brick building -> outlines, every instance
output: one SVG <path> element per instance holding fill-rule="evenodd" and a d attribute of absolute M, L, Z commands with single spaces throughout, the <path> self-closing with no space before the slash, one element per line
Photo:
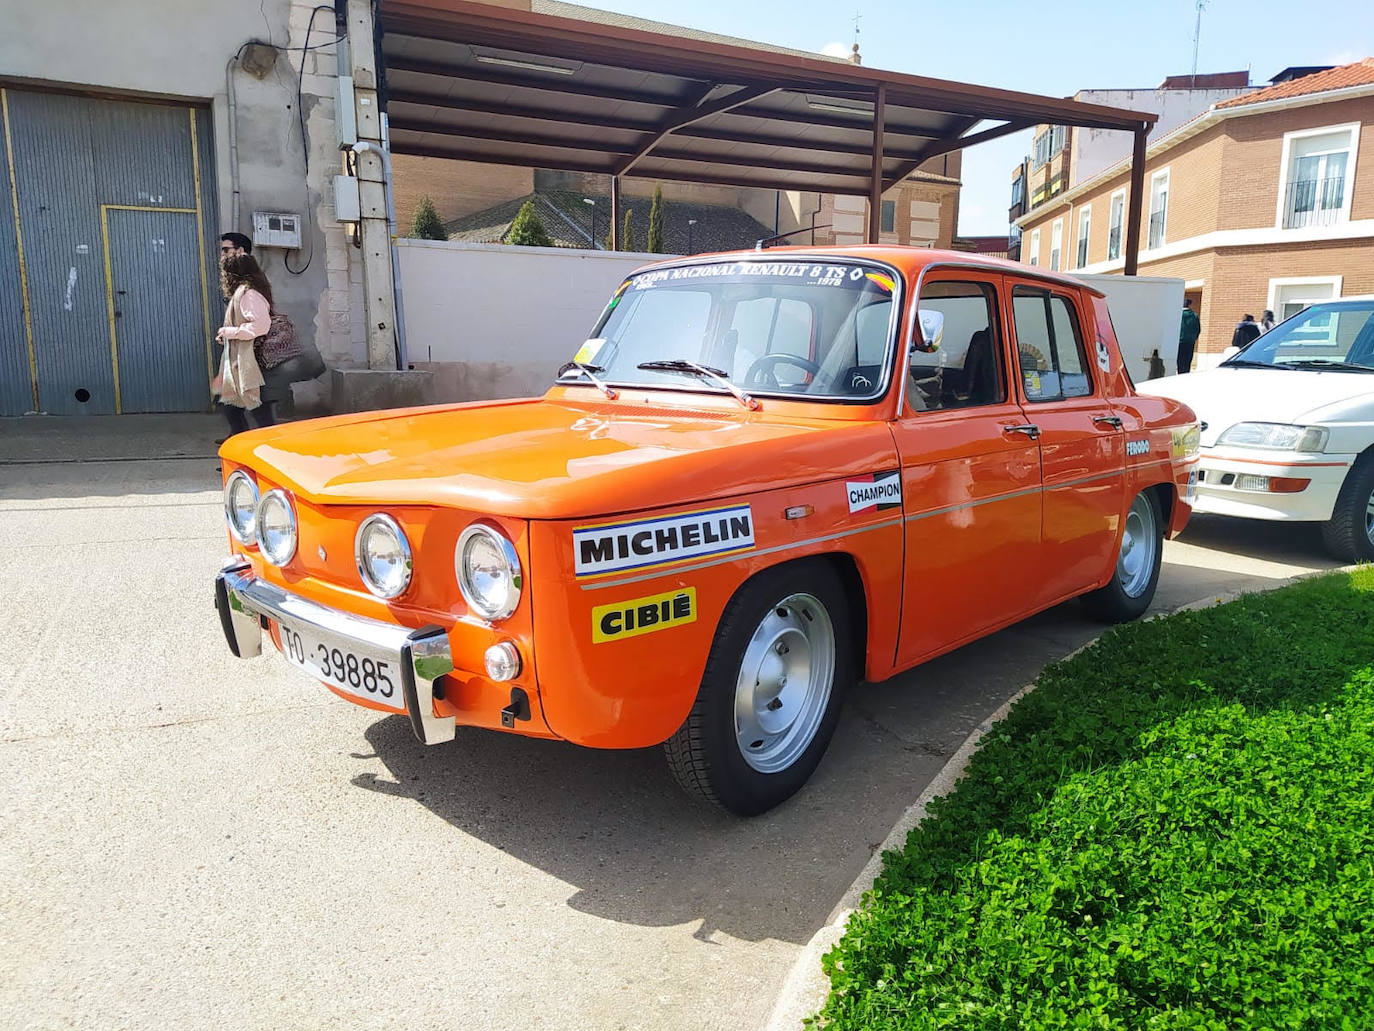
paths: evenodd
<path fill-rule="evenodd" d="M 1258 316 L 1268 307 L 1280 320 L 1313 300 L 1374 291 L 1374 62 L 1374 58 L 1288 80 L 1214 104 L 1207 111 L 1154 141 L 1148 148 L 1142 208 L 1140 274 L 1183 278 L 1203 325 L 1198 354 L 1216 354 L 1228 346 L 1234 324 L 1246 313 Z M 1120 273 L 1123 269 L 1130 164 L 1122 162 L 1070 188 L 1017 219 L 1023 263 L 1087 273 Z"/>

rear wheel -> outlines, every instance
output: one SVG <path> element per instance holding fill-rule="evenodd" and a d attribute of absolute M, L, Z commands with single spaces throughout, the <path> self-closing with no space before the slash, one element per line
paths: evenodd
<path fill-rule="evenodd" d="M 832 736 L 853 667 L 852 636 L 843 587 L 832 569 L 821 562 L 808 562 L 764 572 L 744 586 L 730 602 L 722 618 L 695 704 L 685 723 L 664 745 L 669 767 L 684 789 L 737 815 L 752 816 L 772 808 L 794 794 L 815 770 Z"/>
<path fill-rule="evenodd" d="M 1344 562 L 1359 562 L 1374 561 L 1374 457 L 1366 455 L 1357 461 L 1343 484 L 1334 507 L 1331 519 L 1322 524 L 1323 541 L 1330 554 Z"/>
<path fill-rule="evenodd" d="M 1139 618 L 1149 608 L 1154 596 L 1162 563 L 1163 520 L 1152 491 L 1144 491 L 1135 498 L 1127 515 L 1118 554 L 1116 573 L 1108 584 L 1086 596 L 1083 602 L 1093 616 L 1106 622 L 1126 622 Z"/>

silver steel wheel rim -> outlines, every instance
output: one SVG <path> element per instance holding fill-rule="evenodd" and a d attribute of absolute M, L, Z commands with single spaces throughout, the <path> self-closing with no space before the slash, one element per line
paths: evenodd
<path fill-rule="evenodd" d="M 734 722 L 739 749 L 748 766 L 761 773 L 776 773 L 790 768 L 812 743 L 823 719 L 833 687 L 836 651 L 833 623 L 825 607 L 812 595 L 798 592 L 777 602 L 763 617 L 745 649 L 736 686 Z"/>
<path fill-rule="evenodd" d="M 1131 598 L 1139 597 L 1147 587 L 1153 574 L 1158 544 L 1153 506 L 1143 494 L 1136 497 L 1127 516 L 1117 568 L 1118 579 L 1124 593 Z"/>
<path fill-rule="evenodd" d="M 1371 497 L 1367 500 L 1365 518 L 1365 530 L 1367 538 L 1374 544 L 1374 493 L 1371 493 Z"/>

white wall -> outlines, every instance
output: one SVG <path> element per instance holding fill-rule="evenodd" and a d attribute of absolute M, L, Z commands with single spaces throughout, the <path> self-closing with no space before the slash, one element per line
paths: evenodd
<path fill-rule="evenodd" d="M 1185 282 L 1179 278 L 1108 275 L 1079 275 L 1074 277 L 1105 293 L 1125 366 L 1134 382 L 1140 383 L 1149 378 L 1150 356 L 1156 350 L 1164 364 L 1166 376 L 1174 374 L 1178 349 L 1180 322 Z"/>
<path fill-rule="evenodd" d="M 418 368 L 435 371 L 443 398 L 461 400 L 542 395 L 551 384 L 557 369 L 570 359 L 589 333 L 616 287 L 632 271 L 667 255 L 503 246 L 403 239 L 397 240 L 409 361 Z"/>

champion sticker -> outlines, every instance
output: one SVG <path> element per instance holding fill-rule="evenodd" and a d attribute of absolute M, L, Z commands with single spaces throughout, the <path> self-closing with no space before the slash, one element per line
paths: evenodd
<path fill-rule="evenodd" d="M 574 528 L 573 533 L 575 575 L 580 578 L 624 571 L 660 567 L 687 560 L 751 550 L 755 545 L 751 505 L 740 505 L 647 519 Z"/>
<path fill-rule="evenodd" d="M 861 479 L 846 481 L 845 487 L 847 494 L 850 513 L 856 513 L 873 509 L 879 511 L 900 507 L 902 503 L 902 493 L 900 471 L 895 470 L 888 472 L 875 474 Z"/>
<path fill-rule="evenodd" d="M 1148 454 L 1150 450 L 1150 443 L 1148 439 L 1127 440 L 1125 447 L 1125 452 L 1127 456 L 1139 456 Z"/>
<path fill-rule="evenodd" d="M 697 618 L 696 588 L 688 587 L 665 593 L 594 607 L 592 611 L 592 638 L 594 643 L 607 643 L 651 633 L 695 622 Z"/>

